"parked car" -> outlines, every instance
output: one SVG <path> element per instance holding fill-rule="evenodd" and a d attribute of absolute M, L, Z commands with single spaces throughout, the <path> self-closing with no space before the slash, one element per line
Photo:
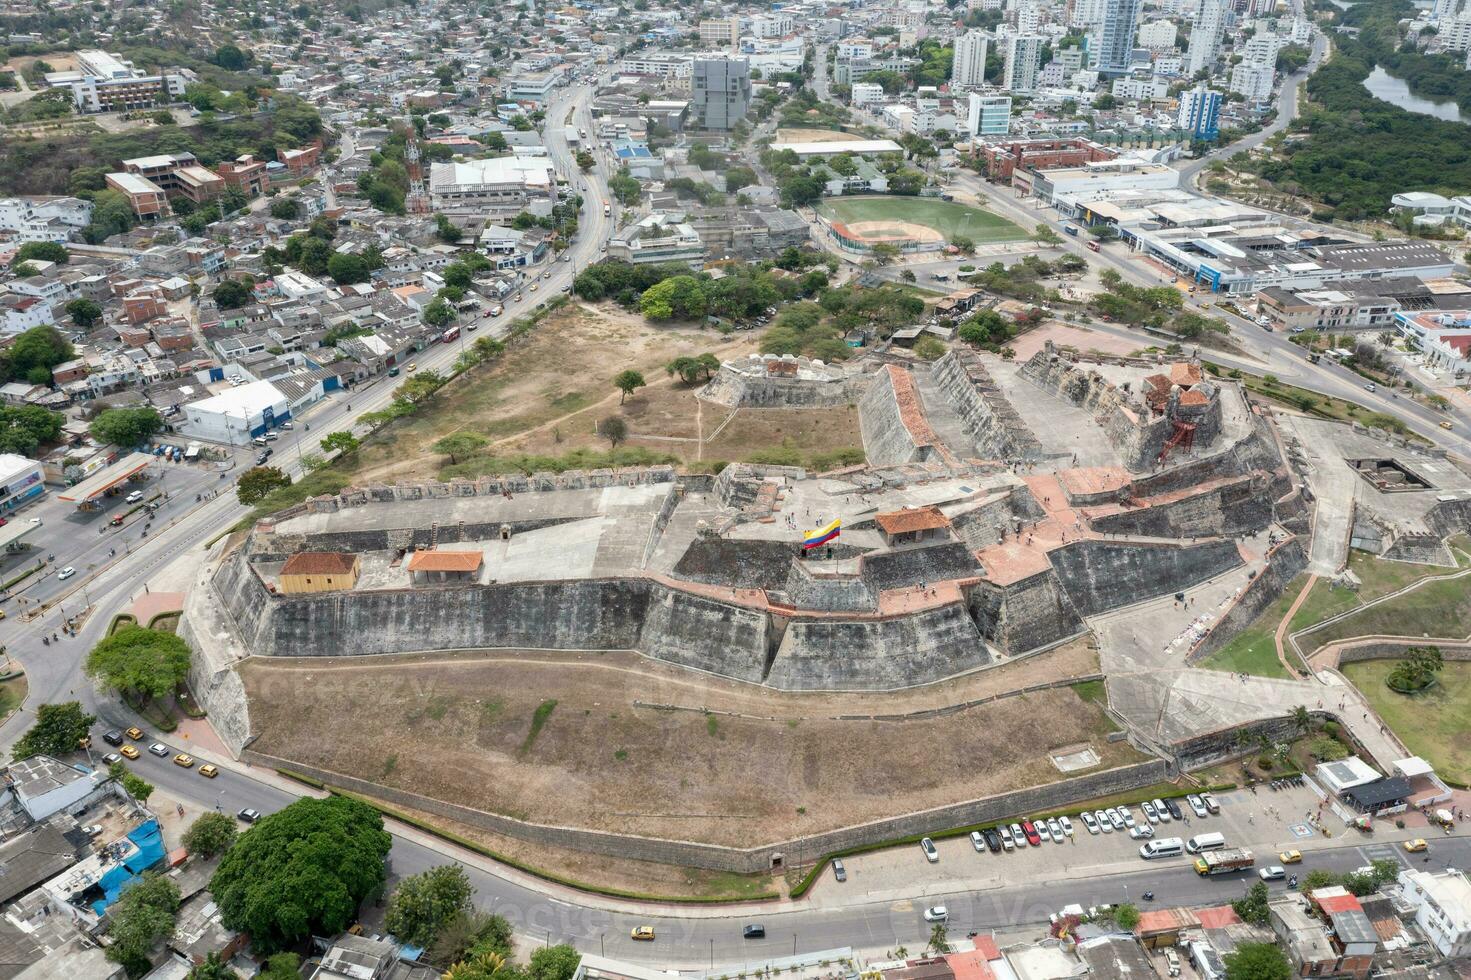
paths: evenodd
<path fill-rule="evenodd" d="M 1016 847 L 1021 848 L 1028 839 L 1020 823 L 1014 822 L 1010 826 L 1010 830 Z"/>
<path fill-rule="evenodd" d="M 1111 821 L 1105 811 L 1101 810 L 1097 810 L 1092 814 L 1101 831 L 1106 834 L 1112 833 L 1114 828 Z"/>
<path fill-rule="evenodd" d="M 1138 840 L 1150 838 L 1154 837 L 1154 829 L 1152 825 L 1145 823 L 1140 823 L 1128 830 L 1130 838 Z"/>
<path fill-rule="evenodd" d="M 1153 805 L 1161 822 L 1168 822 L 1172 819 L 1172 815 L 1162 799 L 1157 798 L 1153 800 Z"/>
<path fill-rule="evenodd" d="M 1004 851 L 1011 851 L 1016 847 L 1010 827 L 1002 824 L 998 829 L 998 831 Z"/>
<path fill-rule="evenodd" d="M 1064 843 L 1064 836 L 1061 824 L 1056 818 L 1050 818 L 1047 822 L 1047 826 L 1053 841 L 1057 843 Z"/>
<path fill-rule="evenodd" d="M 1024 820 L 1022 823 L 1023 832 L 1029 845 L 1034 846 L 1040 846 L 1041 840 L 1038 829 L 1028 820 Z"/>
<path fill-rule="evenodd" d="M 1151 801 L 1145 801 L 1140 805 L 1149 823 L 1154 824 L 1159 822 L 1158 814 Z"/>
<path fill-rule="evenodd" d="M 1039 839 L 1043 841 L 1051 841 L 1051 836 L 1047 821 L 1040 819 L 1033 824 L 1037 832 Z"/>
<path fill-rule="evenodd" d="M 933 841 L 928 837 L 924 837 L 920 842 L 921 848 L 927 861 L 931 863 L 937 863 L 939 859 L 939 855 Z"/>
<path fill-rule="evenodd" d="M 831 864 L 835 880 L 840 883 L 847 880 L 846 870 L 841 860 L 837 859 L 833 859 Z"/>
<path fill-rule="evenodd" d="M 943 905 L 938 905 L 926 908 L 923 914 L 924 920 L 928 922 L 944 922 L 948 920 L 948 908 Z"/>
<path fill-rule="evenodd" d="M 1183 811 L 1177 802 L 1173 798 L 1165 801 L 1166 806 L 1172 818 L 1176 820 L 1183 820 Z"/>
<path fill-rule="evenodd" d="M 1120 815 L 1124 823 L 1125 827 L 1132 829 L 1135 825 L 1135 818 L 1130 808 L 1121 806 L 1116 808 Z"/>
<path fill-rule="evenodd" d="M 985 848 L 985 843 L 983 835 L 978 831 L 972 831 L 969 836 L 972 844 L 975 851 L 982 852 Z"/>
<path fill-rule="evenodd" d="M 1219 804 L 1210 793 L 1203 793 L 1199 796 L 1210 814 L 1219 814 L 1220 810 Z"/>
<path fill-rule="evenodd" d="M 1093 835 L 1097 835 L 1100 831 L 1098 821 L 1091 812 L 1086 811 L 1080 814 L 1080 818 L 1088 832 Z"/>
<path fill-rule="evenodd" d="M 1059 822 L 1065 835 L 1070 838 L 1074 836 L 1074 828 L 1070 819 L 1066 816 L 1059 817 Z"/>
<path fill-rule="evenodd" d="M 125 502 L 129 504 L 134 504 L 142 501 L 144 495 L 142 491 L 135 490 L 126 495 Z"/>
<path fill-rule="evenodd" d="M 1124 819 L 1118 809 L 1113 808 L 1104 811 L 1114 830 L 1126 830 L 1126 825 Z"/>
<path fill-rule="evenodd" d="M 1186 799 L 1189 806 L 1198 818 L 1203 818 L 1208 817 L 1209 813 L 1200 797 L 1195 794 L 1189 794 Z"/>
<path fill-rule="evenodd" d="M 995 828 L 988 828 L 982 832 L 989 850 L 993 853 L 999 853 L 1003 850 L 1001 837 Z"/>
<path fill-rule="evenodd" d="M 81 831 L 88 837 L 98 837 L 103 831 L 103 827 L 99 824 L 92 824 L 81 827 Z"/>

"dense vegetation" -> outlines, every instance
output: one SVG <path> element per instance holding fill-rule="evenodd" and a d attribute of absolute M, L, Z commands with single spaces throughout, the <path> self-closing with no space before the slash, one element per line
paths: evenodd
<path fill-rule="evenodd" d="M 1471 127 L 1410 112 L 1370 95 L 1362 83 L 1377 64 L 1407 81 L 1414 92 L 1432 98 L 1455 98 L 1464 106 L 1471 105 L 1471 76 L 1444 57 L 1423 55 L 1409 45 L 1400 45 L 1398 19 L 1414 15 L 1409 0 L 1367 0 L 1340 14 L 1342 24 L 1359 29 L 1359 36 L 1335 35 L 1335 56 L 1309 78 L 1307 89 L 1313 102 L 1297 125 L 1307 131 L 1308 139 L 1283 143 L 1280 155 L 1260 164 L 1258 174 L 1290 193 L 1301 191 L 1325 204 L 1316 216 L 1352 220 L 1385 213 L 1394 193 L 1417 190 L 1456 195 L 1471 189 Z"/>
<path fill-rule="evenodd" d="M 771 262 L 752 266 L 731 265 L 720 278 L 693 272 L 683 264 L 632 265 L 618 260 L 604 260 L 581 272 L 573 283 L 573 291 L 590 302 L 609 298 L 630 309 L 637 309 L 651 321 L 692 320 L 710 316 L 744 319 L 761 316 L 765 310 L 780 303 L 814 294 L 829 283 L 826 268 L 815 268 L 794 277 L 774 274 Z"/>

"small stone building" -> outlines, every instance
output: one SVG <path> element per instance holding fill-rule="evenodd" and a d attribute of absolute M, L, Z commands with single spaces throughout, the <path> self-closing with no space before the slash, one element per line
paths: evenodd
<path fill-rule="evenodd" d="M 361 558 L 354 554 L 331 552 L 302 552 L 290 556 L 284 564 L 279 575 L 279 590 L 284 594 L 298 594 L 340 590 L 350 590 L 355 587 L 361 568 Z"/>

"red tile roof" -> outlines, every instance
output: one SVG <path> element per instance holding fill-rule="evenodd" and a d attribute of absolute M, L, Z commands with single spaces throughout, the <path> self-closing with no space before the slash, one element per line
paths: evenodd
<path fill-rule="evenodd" d="M 356 555 L 331 552 L 302 552 L 290 556 L 281 569 L 281 575 L 319 574 L 346 574 L 351 572 L 356 561 Z"/>
<path fill-rule="evenodd" d="M 875 516 L 875 521 L 883 531 L 889 534 L 897 534 L 948 527 L 950 521 L 934 506 L 923 507 L 879 514 Z"/>
<path fill-rule="evenodd" d="M 437 550 L 417 550 L 410 559 L 408 568 L 410 572 L 475 572 L 483 562 L 483 553 L 476 551 L 443 551 Z"/>
<path fill-rule="evenodd" d="M 1220 928 L 1241 923 L 1241 919 L 1230 906 L 1221 906 L 1212 908 L 1199 909 L 1194 912 L 1202 927 L 1209 929 Z"/>

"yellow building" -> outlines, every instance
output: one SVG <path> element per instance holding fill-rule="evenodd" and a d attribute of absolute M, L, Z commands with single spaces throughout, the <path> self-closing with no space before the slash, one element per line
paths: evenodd
<path fill-rule="evenodd" d="M 304 552 L 291 555 L 284 564 L 279 575 L 279 591 L 285 594 L 311 593 L 335 590 L 350 590 L 355 586 L 360 570 L 361 562 L 358 555 L 329 552 Z"/>

